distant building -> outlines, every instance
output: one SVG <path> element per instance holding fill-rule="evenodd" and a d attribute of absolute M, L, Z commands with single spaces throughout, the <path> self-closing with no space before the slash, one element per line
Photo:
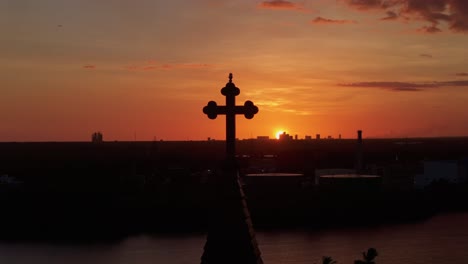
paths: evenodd
<path fill-rule="evenodd" d="M 360 173 L 362 171 L 363 167 L 363 151 L 362 130 L 358 130 L 357 133 L 357 137 L 356 154 L 355 169 L 357 173 Z"/>
<path fill-rule="evenodd" d="M 247 173 L 271 173 L 276 172 L 277 168 L 277 156 L 275 155 L 270 154 L 266 154 L 259 157 L 257 157 L 249 159 L 249 164 L 247 169 Z"/>
<path fill-rule="evenodd" d="M 415 182 L 415 177 L 420 171 L 420 167 L 418 163 L 409 163 L 397 161 L 393 161 L 380 165 L 370 165 L 371 170 L 374 173 L 383 175 L 383 184 L 386 189 L 393 191 L 397 190 L 400 191 L 407 191 L 411 190 L 415 187 L 414 180 Z"/>
<path fill-rule="evenodd" d="M 300 190 L 305 180 L 304 174 L 298 173 L 280 173 L 254 173 L 246 174 L 243 180 L 245 183 L 248 190 L 259 191 L 263 191 L 260 193 L 256 192 L 259 194 L 269 192 L 273 193 L 277 197 L 281 199 L 282 195 L 279 194 L 286 192 L 296 191 Z"/>
<path fill-rule="evenodd" d="M 293 137 L 285 132 L 282 132 L 284 133 L 280 135 L 279 138 L 280 141 L 288 141 L 293 139 Z"/>
<path fill-rule="evenodd" d="M 14 185 L 21 184 L 23 183 L 15 178 L 15 177 L 5 174 L 0 176 L 0 185 Z"/>
<path fill-rule="evenodd" d="M 312 136 L 308 135 L 306 135 L 305 138 L 305 140 L 311 140 L 312 138 Z"/>
<path fill-rule="evenodd" d="M 468 157 L 462 157 L 460 161 L 460 172 L 462 176 L 463 178 L 464 176 L 465 181 L 468 181 Z"/>
<path fill-rule="evenodd" d="M 103 142 L 103 136 L 101 132 L 96 132 L 92 134 L 92 142 L 95 143 Z"/>
<path fill-rule="evenodd" d="M 415 176 L 414 183 L 415 188 L 424 188 L 435 182 L 440 181 L 444 181 L 449 183 L 456 184 L 466 182 L 466 168 L 464 168 L 463 163 L 456 160 L 450 160 L 446 161 L 424 161 L 423 164 L 424 172 Z"/>
<path fill-rule="evenodd" d="M 316 134 L 316 139 L 319 140 L 320 138 L 320 134 Z"/>
<path fill-rule="evenodd" d="M 257 140 L 269 140 L 269 136 L 257 136 Z"/>
<path fill-rule="evenodd" d="M 319 185 L 319 181 L 321 176 L 330 175 L 334 175 L 351 174 L 355 174 L 356 172 L 355 170 L 351 169 L 331 168 L 333 169 L 316 169 L 315 172 L 315 184 L 318 185 Z"/>
<path fill-rule="evenodd" d="M 380 190 L 382 183 L 382 177 L 378 175 L 352 174 L 335 174 L 333 175 L 323 175 L 318 178 L 318 184 L 322 190 L 335 191 L 343 192 L 344 191 L 352 191 L 356 192 L 363 191 L 375 191 Z"/>

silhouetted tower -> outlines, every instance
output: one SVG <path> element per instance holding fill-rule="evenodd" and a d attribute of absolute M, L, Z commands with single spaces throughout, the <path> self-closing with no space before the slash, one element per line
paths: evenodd
<path fill-rule="evenodd" d="M 260 255 L 253 227 L 243 191 L 239 181 L 237 166 L 235 158 L 235 114 L 243 114 L 246 118 L 251 119 L 258 112 L 258 108 L 250 101 L 246 101 L 243 106 L 235 106 L 235 96 L 239 95 L 240 91 L 232 81 L 233 76 L 229 73 L 229 81 L 224 88 L 221 89 L 221 93 L 226 97 L 226 106 L 218 106 L 215 101 L 211 101 L 203 108 L 203 112 L 211 119 L 215 119 L 218 114 L 226 115 L 226 163 L 222 177 L 218 177 L 216 183 L 216 196 L 214 200 L 214 209 L 203 254 L 201 260 L 201 264 L 262 264 L 263 262 Z"/>
<path fill-rule="evenodd" d="M 99 143 L 103 141 L 103 136 L 101 132 L 96 132 L 92 134 L 92 142 L 95 143 Z"/>
<path fill-rule="evenodd" d="M 281 135 L 280 133 L 279 140 L 280 141 L 284 142 L 285 141 L 289 141 L 293 140 L 293 137 L 287 133 L 285 132 L 284 131 Z"/>
<path fill-rule="evenodd" d="M 356 156 L 356 162 L 355 167 L 356 173 L 360 174 L 362 171 L 362 155 L 363 157 L 362 148 L 362 132 L 363 131 L 359 130 L 357 132 L 357 137 Z"/>

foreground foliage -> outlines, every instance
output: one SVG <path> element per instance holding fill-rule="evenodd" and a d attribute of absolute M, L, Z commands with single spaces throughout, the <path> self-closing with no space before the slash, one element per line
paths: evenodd
<path fill-rule="evenodd" d="M 374 248 L 370 248 L 366 251 L 368 252 L 362 252 L 363 258 L 363 260 L 356 260 L 355 259 L 354 264 L 376 264 L 375 259 L 378 255 L 378 253 L 376 249 Z M 329 256 L 323 256 L 322 259 L 322 264 L 337 264 L 337 261 L 333 260 L 333 258 Z"/>

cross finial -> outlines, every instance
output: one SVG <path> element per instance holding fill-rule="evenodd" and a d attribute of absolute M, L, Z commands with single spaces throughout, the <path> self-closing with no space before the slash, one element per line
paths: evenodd
<path fill-rule="evenodd" d="M 229 75 L 229 83 L 232 83 L 233 74 L 231 72 Z"/>

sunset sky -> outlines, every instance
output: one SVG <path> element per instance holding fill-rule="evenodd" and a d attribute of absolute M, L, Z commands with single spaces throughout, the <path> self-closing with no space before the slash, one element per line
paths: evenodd
<path fill-rule="evenodd" d="M 219 90 L 226 85 L 230 71 L 234 74 L 234 82 L 241 90 L 237 105 L 251 99 L 261 110 L 251 121 L 237 116 L 237 137 L 248 138 L 264 135 L 273 138 L 279 129 L 302 137 L 309 135 L 355 137 L 356 130 L 362 129 L 365 137 L 405 137 L 468 136 L 468 5 L 466 0 L 313 0 L 292 1 L 280 0 L 264 1 L 242 0 L 108 0 L 0 0 L 0 141 L 88 141 L 94 131 L 102 131 L 105 140 L 198 140 L 207 138 L 224 139 L 225 121 L 223 115 L 212 121 L 201 110 L 211 99 L 224 106 L 224 99 Z"/>

